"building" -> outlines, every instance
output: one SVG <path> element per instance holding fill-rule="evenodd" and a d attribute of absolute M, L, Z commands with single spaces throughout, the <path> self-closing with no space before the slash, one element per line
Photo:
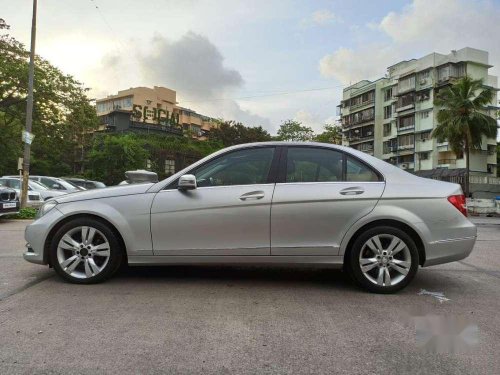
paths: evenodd
<path fill-rule="evenodd" d="M 434 98 L 439 91 L 452 83 L 454 79 L 468 75 L 475 79 L 483 79 L 485 85 L 492 88 L 497 92 L 497 78 L 488 74 L 489 67 L 488 52 L 470 48 L 462 48 L 447 55 L 432 53 L 419 59 L 403 61 L 388 67 L 388 75 L 375 81 L 364 80 L 343 89 L 343 99 L 339 107 L 343 131 L 343 144 L 368 153 L 412 172 L 429 171 L 440 169 L 463 169 L 466 165 L 464 155 L 454 155 L 447 142 L 439 143 L 430 136 L 437 123 L 437 110 L 433 105 Z M 471 151 L 470 163 L 471 173 L 496 175 L 497 162 L 496 149 L 497 141 L 493 139 L 484 139 L 481 150 Z M 498 109 L 496 96 L 487 110 L 493 116 Z"/>
<path fill-rule="evenodd" d="M 118 93 L 96 101 L 96 110 L 101 122 L 100 131 L 115 132 L 131 131 L 164 134 L 183 135 L 185 130 L 190 130 L 190 135 L 201 140 L 206 139 L 210 129 L 218 125 L 216 121 L 210 117 L 201 115 L 190 109 L 179 106 L 176 100 L 176 91 L 163 87 L 155 86 L 154 88 L 142 87 L 137 87 L 119 91 Z"/>

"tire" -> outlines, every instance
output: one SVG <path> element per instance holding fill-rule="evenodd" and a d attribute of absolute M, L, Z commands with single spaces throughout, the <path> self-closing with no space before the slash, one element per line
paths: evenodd
<path fill-rule="evenodd" d="M 91 218 L 77 218 L 63 225 L 56 233 L 52 240 L 50 248 L 50 260 L 57 274 L 66 281 L 77 284 L 92 284 L 101 282 L 111 277 L 119 268 L 123 261 L 123 250 L 119 238 L 109 226 L 101 221 Z"/>
<path fill-rule="evenodd" d="M 346 258 L 348 271 L 356 283 L 370 292 L 384 294 L 394 293 L 406 287 L 414 277 L 418 269 L 419 261 L 418 250 L 412 238 L 402 230 L 391 226 L 378 226 L 369 229 L 362 233 L 355 241 Z"/>

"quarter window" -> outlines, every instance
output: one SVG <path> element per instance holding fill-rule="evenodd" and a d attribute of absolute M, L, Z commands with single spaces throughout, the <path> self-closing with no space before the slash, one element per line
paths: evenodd
<path fill-rule="evenodd" d="M 379 177 L 374 171 L 364 164 L 347 155 L 346 162 L 346 181 L 367 182 L 372 182 L 379 181 Z"/>
<path fill-rule="evenodd" d="M 286 182 L 319 182 L 342 181 L 342 153 L 333 150 L 293 147 L 288 149 L 286 178 Z"/>
<path fill-rule="evenodd" d="M 265 147 L 267 148 L 258 148 L 236 151 L 220 157 L 200 167 L 193 172 L 197 180 L 198 187 L 261 184 L 266 183 L 273 158 L 274 148 Z"/>

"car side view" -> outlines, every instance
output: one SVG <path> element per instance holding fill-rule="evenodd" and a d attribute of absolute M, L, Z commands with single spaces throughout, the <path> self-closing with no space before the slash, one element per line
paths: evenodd
<path fill-rule="evenodd" d="M 236 264 L 306 264 L 344 268 L 359 285 L 372 292 L 391 293 L 404 288 L 414 277 L 419 268 L 463 259 L 470 254 L 476 239 L 476 228 L 466 217 L 465 198 L 459 185 L 420 178 L 364 153 L 346 147 L 317 143 L 267 142 L 234 146 L 213 154 L 160 182 L 112 187 L 75 193 L 54 198 L 43 205 L 36 220 L 26 228 L 25 237 L 28 243 L 24 258 L 31 262 L 52 266 L 59 275 L 69 282 L 85 284 L 100 282 L 112 276 L 123 262 L 133 265 L 204 264 L 213 263 Z"/>

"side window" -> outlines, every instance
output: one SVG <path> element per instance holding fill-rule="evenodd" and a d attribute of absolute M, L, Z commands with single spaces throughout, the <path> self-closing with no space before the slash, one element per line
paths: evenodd
<path fill-rule="evenodd" d="M 342 181 L 342 153 L 337 151 L 325 149 L 300 147 L 289 147 L 287 158 L 286 182 L 319 182 Z"/>
<path fill-rule="evenodd" d="M 346 171 L 346 181 L 361 182 L 375 182 L 380 180 L 379 176 L 370 168 L 368 166 L 349 156 L 347 156 Z"/>
<path fill-rule="evenodd" d="M 258 148 L 236 151 L 220 157 L 198 168 L 192 173 L 196 176 L 198 187 L 215 186 L 246 185 L 251 184 L 259 184 L 266 183 L 274 153 L 274 148 L 265 147 L 267 148 Z"/>

